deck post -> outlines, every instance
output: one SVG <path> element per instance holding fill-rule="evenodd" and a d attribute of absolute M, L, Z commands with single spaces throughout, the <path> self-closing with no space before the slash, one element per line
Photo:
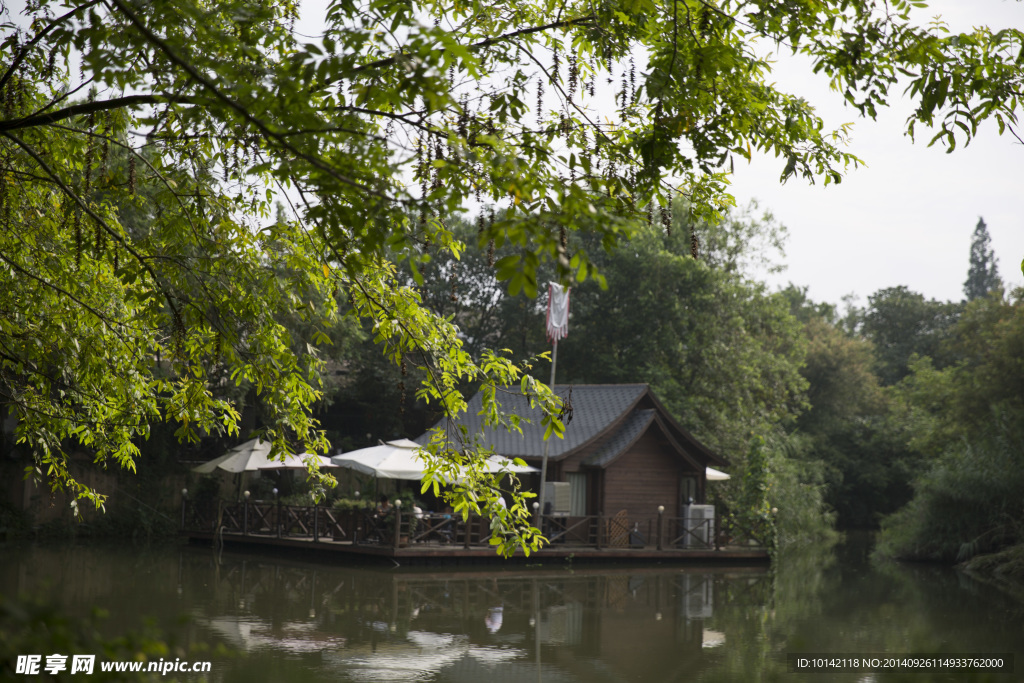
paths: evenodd
<path fill-rule="evenodd" d="M 242 530 L 243 536 L 246 536 L 248 532 L 248 509 L 249 503 L 250 493 L 247 489 L 243 494 L 244 499 L 243 516 L 243 528 Z"/>
<path fill-rule="evenodd" d="M 401 515 L 401 501 L 396 499 L 395 506 L 395 524 L 393 544 L 394 549 L 398 549 L 400 545 Z"/>
<path fill-rule="evenodd" d="M 464 545 L 464 549 L 469 549 L 470 545 L 470 541 L 472 526 L 472 520 L 468 517 L 463 521 L 463 525 L 464 540 L 463 538 Z"/>
<path fill-rule="evenodd" d="M 595 545 L 596 549 L 601 550 L 601 534 L 602 526 L 603 512 L 599 512 L 596 519 L 595 540 Z"/>
<path fill-rule="evenodd" d="M 313 520 L 313 542 L 319 542 L 319 535 L 318 512 L 319 506 L 317 501 L 314 501 Z"/>
<path fill-rule="evenodd" d="M 658 508 L 657 533 L 657 550 L 663 550 L 663 525 L 664 511 L 665 509 L 663 505 L 659 505 Z"/>

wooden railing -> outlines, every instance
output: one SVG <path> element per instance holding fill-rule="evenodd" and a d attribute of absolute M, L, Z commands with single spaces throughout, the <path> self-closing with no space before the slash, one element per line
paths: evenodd
<path fill-rule="evenodd" d="M 182 503 L 182 531 L 200 531 L 224 534 L 305 539 L 399 548 L 430 545 L 457 548 L 488 547 L 493 534 L 502 532 L 500 526 L 487 517 L 472 515 L 464 521 L 460 515 L 441 513 L 413 513 L 397 508 L 383 516 L 369 510 L 341 510 L 323 506 L 297 506 L 268 501 L 221 502 L 202 506 L 187 499 Z M 546 515 L 535 521 L 551 547 L 638 548 L 663 550 L 692 549 L 718 549 L 726 546 L 750 548 L 764 546 L 762 536 L 731 521 L 719 525 L 715 519 L 696 521 L 659 514 L 654 518 L 631 519 L 623 512 L 616 515 L 594 515 L 580 516 Z"/>

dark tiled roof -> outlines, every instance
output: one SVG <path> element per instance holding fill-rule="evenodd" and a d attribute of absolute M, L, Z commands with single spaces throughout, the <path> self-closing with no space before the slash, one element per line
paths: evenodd
<path fill-rule="evenodd" d="M 616 432 L 599 450 L 582 461 L 582 465 L 601 467 L 605 467 L 638 440 L 656 418 L 656 409 L 635 409 Z"/>
<path fill-rule="evenodd" d="M 655 423 L 678 451 L 679 455 L 698 468 L 708 465 L 727 466 L 729 462 L 709 450 L 671 417 L 646 384 L 624 384 L 620 385 L 572 385 L 573 418 L 566 428 L 564 439 L 549 439 L 549 457 L 557 461 L 602 439 L 604 443 L 581 464 L 598 467 L 606 467 L 629 448 Z M 495 452 L 509 457 L 540 458 L 544 451 L 543 429 L 540 409 L 530 409 L 527 399 L 514 387 L 505 392 L 499 392 L 499 398 L 504 412 L 521 416 L 522 434 L 492 427 L 484 428 L 481 415 L 482 397 L 479 392 L 468 403 L 468 408 L 460 422 L 473 435 L 477 435 L 482 444 L 492 447 Z M 570 385 L 555 385 L 556 394 L 567 397 Z M 428 432 L 415 440 L 423 444 L 430 437 Z"/>
<path fill-rule="evenodd" d="M 550 438 L 549 443 L 549 457 L 557 460 L 580 448 L 612 427 L 648 392 L 648 384 L 622 384 L 618 385 L 572 385 L 573 419 L 566 427 L 564 439 Z M 468 428 L 471 434 L 483 434 L 481 442 L 491 445 L 497 453 L 511 457 L 541 457 L 544 446 L 541 410 L 530 408 L 526 399 L 514 388 L 498 397 L 504 412 L 517 414 L 525 419 L 520 423 L 522 434 L 507 431 L 501 428 L 483 427 L 483 418 L 478 414 L 482 406 L 482 398 L 480 392 L 468 402 L 468 408 L 460 422 Z M 555 385 L 555 392 L 561 397 L 567 396 L 570 385 Z M 423 435 L 417 441 L 424 442 L 429 435 Z"/>

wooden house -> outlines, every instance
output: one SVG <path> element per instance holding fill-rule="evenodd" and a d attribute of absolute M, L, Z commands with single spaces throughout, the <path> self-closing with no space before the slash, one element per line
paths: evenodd
<path fill-rule="evenodd" d="M 671 416 L 645 383 L 611 385 L 556 385 L 555 392 L 564 398 L 571 392 L 572 418 L 566 427 L 563 439 L 551 438 L 548 442 L 548 482 L 568 482 L 571 516 L 624 514 L 633 519 L 655 518 L 661 505 L 668 516 L 676 516 L 687 503 L 704 503 L 706 492 L 706 468 L 727 465 L 726 461 L 703 445 Z M 484 426 L 480 411 L 482 402 L 480 393 L 473 397 L 461 421 L 472 435 L 501 455 L 520 458 L 540 468 L 545 446 L 540 410 L 531 409 L 523 396 L 512 390 L 500 397 L 503 411 L 523 416 L 522 434 Z M 525 483 L 537 486 L 537 477 Z"/>

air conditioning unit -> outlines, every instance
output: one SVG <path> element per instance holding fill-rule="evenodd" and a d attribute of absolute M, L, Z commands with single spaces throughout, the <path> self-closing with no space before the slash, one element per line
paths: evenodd
<path fill-rule="evenodd" d="M 683 574 L 681 596 L 684 618 L 689 619 L 707 619 L 713 617 L 713 591 L 712 574 Z"/>
<path fill-rule="evenodd" d="M 545 514 L 568 514 L 571 509 L 571 500 L 570 483 L 566 482 L 546 482 L 544 491 L 545 509 L 550 503 L 550 511 Z"/>
<path fill-rule="evenodd" d="M 682 545 L 687 548 L 710 548 L 714 546 L 714 523 L 715 513 L 713 505 L 684 505 L 682 515 L 685 532 L 683 536 Z"/>

